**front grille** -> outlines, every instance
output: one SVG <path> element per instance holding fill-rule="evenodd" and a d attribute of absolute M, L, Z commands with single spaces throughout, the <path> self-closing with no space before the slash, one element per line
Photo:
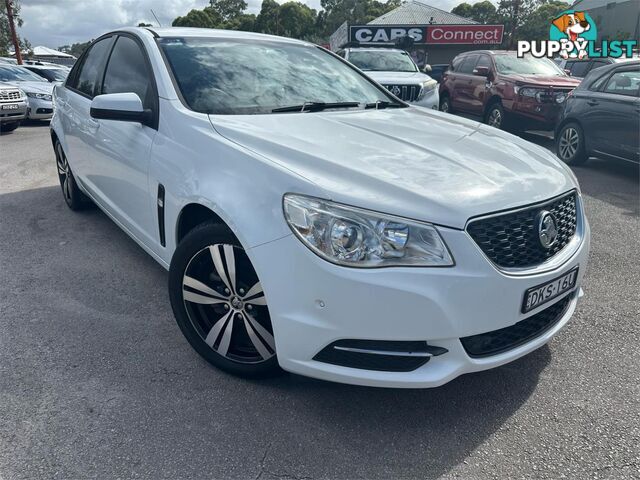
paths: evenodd
<path fill-rule="evenodd" d="M 461 342 L 468 355 L 475 358 L 495 355 L 517 347 L 539 336 L 556 324 L 566 312 L 574 294 L 572 293 L 540 312 L 509 327 L 477 335 L 460 338 Z"/>
<path fill-rule="evenodd" d="M 313 359 L 317 361 L 340 366 L 367 370 L 397 372 L 407 372 L 412 371 L 427 363 L 431 357 L 441 355 L 447 352 L 445 348 L 429 345 L 424 341 L 382 341 L 374 340 L 342 339 L 328 345 L 315 355 Z"/>
<path fill-rule="evenodd" d="M 15 91 L 7 90 L 0 90 L 0 101 L 7 101 L 20 100 L 21 96 L 20 92 L 16 90 Z"/>
<path fill-rule="evenodd" d="M 576 232 L 577 218 L 576 192 L 570 193 L 544 203 L 518 210 L 470 221 L 466 230 L 482 250 L 496 265 L 505 268 L 525 268 L 539 265 L 556 254 L 568 244 Z M 537 217 L 540 212 L 546 210 L 554 215 L 558 232 L 557 241 L 549 248 L 544 248 L 540 242 L 537 221 Z"/>
<path fill-rule="evenodd" d="M 397 97 L 404 101 L 411 102 L 416 101 L 420 93 L 422 86 L 413 84 L 415 85 L 384 85 L 389 91 Z"/>
<path fill-rule="evenodd" d="M 556 95 L 560 93 L 569 94 L 574 88 L 553 88 L 552 89 L 544 90 L 538 97 L 541 103 L 551 103 L 555 102 Z"/>

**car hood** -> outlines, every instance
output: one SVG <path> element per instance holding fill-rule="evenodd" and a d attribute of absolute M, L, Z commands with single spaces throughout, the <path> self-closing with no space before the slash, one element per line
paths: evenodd
<path fill-rule="evenodd" d="M 24 91 L 27 92 L 37 93 L 52 94 L 53 89 L 53 85 L 48 82 L 30 81 L 15 81 L 11 82 L 7 82 L 18 87 Z"/>
<path fill-rule="evenodd" d="M 569 87 L 577 87 L 581 81 L 573 77 L 556 75 L 558 76 L 549 75 L 551 76 L 541 75 L 514 75 L 503 75 L 503 77 L 518 84 L 524 84 L 540 86 Z"/>
<path fill-rule="evenodd" d="M 425 82 L 431 79 L 429 75 L 419 72 L 408 72 L 386 71 L 364 71 L 365 74 L 380 84 L 399 84 L 406 83 L 408 84 Z"/>
<path fill-rule="evenodd" d="M 466 119 L 418 107 L 398 109 L 368 110 L 241 116 L 209 116 L 214 128 L 224 137 L 268 159 L 314 183 L 323 191 L 316 193 L 338 202 L 461 229 L 470 217 L 544 200 L 576 187 L 573 177 L 557 158 L 548 151 L 507 133 Z"/>

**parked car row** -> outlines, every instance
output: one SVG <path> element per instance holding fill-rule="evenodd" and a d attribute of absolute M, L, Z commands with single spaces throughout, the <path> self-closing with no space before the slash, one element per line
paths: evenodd
<path fill-rule="evenodd" d="M 518 58 L 514 52 L 485 50 L 468 52 L 458 55 L 444 73 L 440 85 L 440 110 L 449 113 L 458 112 L 480 116 L 487 125 L 517 133 L 530 129 L 556 131 L 556 148 L 558 156 L 568 164 L 584 163 L 590 155 L 616 158 L 636 162 L 640 162 L 640 61 L 632 60 L 621 62 L 608 60 L 598 67 L 595 60 L 590 61 L 588 74 L 583 80 L 569 75 L 559 66 L 550 60 L 531 57 Z"/>
<path fill-rule="evenodd" d="M 22 120 L 49 120 L 53 114 L 52 94 L 54 85 L 63 83 L 70 70 L 66 67 L 49 64 L 34 64 L 16 65 L 8 63 L 0 63 L 0 130 L 6 132 L 15 130 Z"/>

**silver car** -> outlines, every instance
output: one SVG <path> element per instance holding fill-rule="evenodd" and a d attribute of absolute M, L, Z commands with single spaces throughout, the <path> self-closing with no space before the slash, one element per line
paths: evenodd
<path fill-rule="evenodd" d="M 28 107 L 26 95 L 18 88 L 12 85 L 0 83 L 0 131 L 5 132 L 13 131 L 19 126 L 21 121 L 26 117 Z"/>
<path fill-rule="evenodd" d="M 53 114 L 53 109 L 52 96 L 54 85 L 43 78 L 28 70 L 22 66 L 14 65 L 6 65 L 0 64 L 0 81 L 17 87 L 26 94 L 28 106 L 26 119 L 37 120 L 50 120 Z"/>

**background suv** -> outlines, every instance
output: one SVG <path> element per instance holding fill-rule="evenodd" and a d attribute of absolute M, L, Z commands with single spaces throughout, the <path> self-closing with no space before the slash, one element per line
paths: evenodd
<path fill-rule="evenodd" d="M 455 57 L 449 69 L 444 73 L 440 86 L 440 109 L 445 112 L 460 111 L 481 116 L 487 124 L 499 128 L 515 131 L 532 128 L 544 130 L 552 130 L 566 96 L 581 82 L 568 76 L 550 60 L 530 57 L 518 58 L 514 52 L 502 51 L 475 51 L 461 54 Z"/>
<path fill-rule="evenodd" d="M 395 96 L 405 101 L 421 106 L 438 110 L 439 100 L 437 82 L 425 73 L 421 72 L 409 54 L 405 50 L 386 48 L 347 48 L 337 53 L 364 72 L 371 78 L 385 87 Z"/>
<path fill-rule="evenodd" d="M 559 122 L 556 134 L 556 150 L 558 157 L 567 163 L 574 165 L 584 163 L 590 155 L 622 159 L 636 162 L 640 161 L 640 61 L 617 63 L 592 71 L 572 93 L 567 100 Z"/>

